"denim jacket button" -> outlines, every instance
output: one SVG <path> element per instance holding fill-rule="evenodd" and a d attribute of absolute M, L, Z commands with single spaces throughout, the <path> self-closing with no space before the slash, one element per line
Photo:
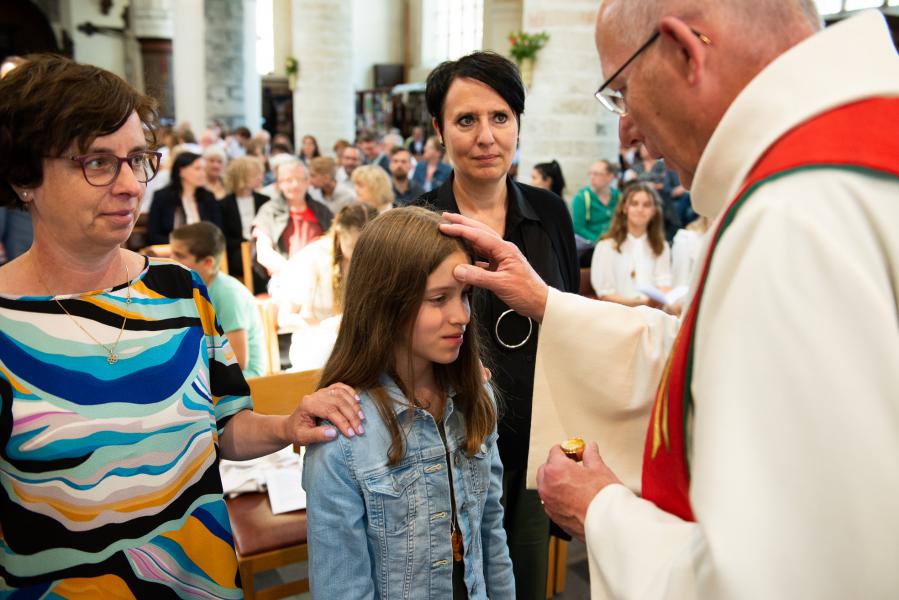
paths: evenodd
<path fill-rule="evenodd" d="M 457 454 L 454 459 L 456 466 L 459 466 L 461 463 L 461 459 L 459 455 Z"/>

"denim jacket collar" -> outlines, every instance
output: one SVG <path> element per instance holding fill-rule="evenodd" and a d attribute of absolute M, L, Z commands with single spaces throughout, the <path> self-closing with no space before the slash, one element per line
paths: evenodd
<path fill-rule="evenodd" d="M 390 398 L 394 401 L 392 407 L 398 417 L 410 409 L 418 408 L 409 402 L 393 378 L 389 375 L 385 373 L 379 377 L 379 382 Z M 447 400 L 443 420 L 447 420 L 454 410 L 454 401 L 456 394 L 455 390 L 450 386 L 447 392 Z"/>

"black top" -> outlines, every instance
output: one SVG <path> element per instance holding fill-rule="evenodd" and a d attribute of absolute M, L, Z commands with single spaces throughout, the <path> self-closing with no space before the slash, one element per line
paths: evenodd
<path fill-rule="evenodd" d="M 491 292 L 480 290 L 474 296 L 473 314 L 480 325 L 488 354 L 486 362 L 493 373 L 493 381 L 501 396 L 498 446 L 501 459 L 506 469 L 521 469 L 526 467 L 531 423 L 533 383 L 539 324 L 533 323 L 533 332 L 527 342 L 515 349 L 505 348 L 497 338 L 497 322 L 509 307 Z M 578 292 L 579 274 L 572 221 L 564 201 L 554 194 L 507 178 L 508 200 L 504 239 L 513 243 L 519 248 L 535 270 L 548 285 L 565 292 Z M 447 212 L 459 212 L 452 188 L 455 176 L 451 176 L 442 186 L 419 197 L 412 204 Z M 527 337 L 530 321 L 514 312 L 502 318 L 498 331 L 499 337 L 509 345 L 515 345 Z"/>
<path fill-rule="evenodd" d="M 183 207 L 180 193 L 170 185 L 155 192 L 151 206 L 148 221 L 147 238 L 148 244 L 169 244 L 169 235 L 174 228 L 176 212 L 181 212 L 183 218 Z M 218 202 L 213 194 L 202 186 L 196 189 L 195 194 L 200 220 L 211 222 L 221 228 L 223 224 L 221 211 Z"/>
<path fill-rule="evenodd" d="M 223 223 L 222 228 L 226 241 L 229 274 L 239 279 L 243 277 L 243 267 L 240 249 L 241 244 L 244 240 L 243 235 L 243 227 L 235 193 L 229 193 L 220 202 Z M 264 293 L 268 278 L 261 275 L 266 271 L 261 266 L 254 265 L 254 293 Z M 254 215 L 258 212 L 261 206 L 270 200 L 269 196 L 253 191 L 252 195 L 254 203 Z"/>

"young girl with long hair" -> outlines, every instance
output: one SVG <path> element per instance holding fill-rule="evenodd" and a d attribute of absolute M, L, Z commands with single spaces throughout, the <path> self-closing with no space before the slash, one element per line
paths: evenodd
<path fill-rule="evenodd" d="M 356 245 L 345 288 L 344 314 L 335 347 L 322 373 L 320 387 L 343 383 L 359 391 L 362 409 L 368 418 L 363 436 L 344 437 L 306 452 L 303 481 L 307 493 L 308 537 L 312 594 L 322 598 L 514 598 L 514 580 L 503 526 L 502 467 L 496 445 L 496 408 L 481 372 L 478 337 L 470 324 L 469 289 L 452 277 L 455 265 L 474 262 L 473 251 L 460 240 L 439 233 L 440 216 L 419 207 L 405 207 L 382 214 L 366 228 Z"/>
<path fill-rule="evenodd" d="M 639 290 L 654 287 L 663 292 L 671 288 L 671 263 L 669 247 L 664 237 L 662 204 L 660 196 L 650 184 L 640 182 L 632 184 L 625 189 L 623 197 L 618 203 L 608 232 L 597 245 L 593 255 L 591 267 L 591 282 L 599 299 L 631 306 L 646 305 L 656 307 L 662 307 Z"/>

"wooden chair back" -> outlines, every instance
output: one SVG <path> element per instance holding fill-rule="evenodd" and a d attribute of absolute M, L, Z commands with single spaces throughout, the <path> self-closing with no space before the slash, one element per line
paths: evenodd
<path fill-rule="evenodd" d="M 276 515 L 272 514 L 266 493 L 250 493 L 227 499 L 226 503 L 231 521 L 242 584 L 246 600 L 272 600 L 303 593 L 309 591 L 308 574 L 302 578 L 256 590 L 255 574 L 285 566 L 308 561 L 306 517 L 304 510 Z M 321 371 L 316 371 L 282 373 L 248 379 L 255 411 L 262 414 L 289 414 L 294 411 L 303 396 L 315 391 Z"/>
<path fill-rule="evenodd" d="M 271 298 L 266 295 L 256 295 L 256 300 L 257 308 L 259 312 L 263 327 L 265 352 L 267 365 L 267 369 L 266 374 L 280 373 L 281 369 L 281 364 L 280 349 L 278 339 L 278 326 L 277 322 L 278 306 Z"/>
<path fill-rule="evenodd" d="M 243 241 L 240 246 L 240 253 L 243 275 L 242 280 L 244 284 L 250 291 L 252 293 L 254 289 L 252 265 L 252 241 Z"/>
<path fill-rule="evenodd" d="M 248 379 L 255 412 L 270 415 L 281 415 L 290 414 L 296 409 L 302 396 L 315 392 L 320 377 L 321 371 L 317 369 L 303 372 L 287 372 Z"/>

